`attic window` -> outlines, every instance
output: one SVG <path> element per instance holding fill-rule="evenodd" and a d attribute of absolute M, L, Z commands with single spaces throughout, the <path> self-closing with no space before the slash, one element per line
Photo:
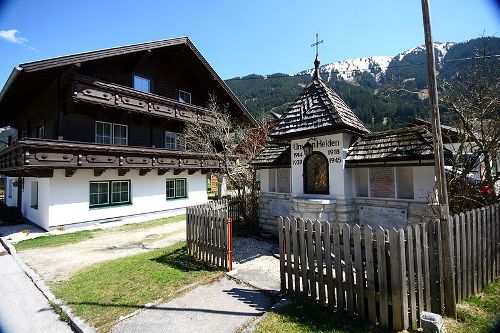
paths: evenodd
<path fill-rule="evenodd" d="M 134 75 L 133 78 L 133 88 L 136 90 L 149 93 L 150 91 L 150 80 L 144 77 L 138 76 L 139 75 Z"/>
<path fill-rule="evenodd" d="M 191 93 L 185 91 L 179 90 L 179 102 L 189 104 L 191 104 Z"/>

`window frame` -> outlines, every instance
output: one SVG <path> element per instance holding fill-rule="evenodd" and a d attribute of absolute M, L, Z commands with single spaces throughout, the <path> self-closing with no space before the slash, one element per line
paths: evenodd
<path fill-rule="evenodd" d="M 152 79 L 143 75 L 135 74 L 133 74 L 132 77 L 132 87 L 133 89 L 141 92 L 149 93 L 153 92 L 151 91 L 152 83 Z M 139 89 L 135 87 L 135 79 L 136 77 L 140 79 L 148 81 L 148 91 L 146 91 Z"/>
<path fill-rule="evenodd" d="M 33 210 L 34 209 L 38 210 L 39 198 L 39 192 L 38 190 L 39 186 L 39 182 L 37 181 L 32 181 L 31 184 L 30 202 L 30 206 Z"/>
<path fill-rule="evenodd" d="M 7 195 L 8 198 L 12 198 L 13 196 L 13 180 L 14 179 L 10 178 L 8 180 L 8 186 L 7 184 L 8 188 Z"/>
<path fill-rule="evenodd" d="M 128 125 L 124 124 L 108 122 L 97 120 L 95 122 L 95 130 L 94 143 L 98 144 L 107 145 L 128 146 L 128 135 L 129 137 Z M 100 142 L 98 142 L 97 137 L 98 139 L 98 124 L 109 125 L 110 129 L 110 143 Z M 117 143 L 115 139 L 115 126 L 118 126 L 125 127 L 125 143 L 124 145 L 120 144 Z M 109 136 L 102 135 L 99 135 L 99 137 L 105 138 Z M 124 138 L 119 138 L 122 139 Z"/>
<path fill-rule="evenodd" d="M 179 102 L 191 105 L 192 103 L 192 96 L 191 92 L 186 91 L 182 90 L 179 89 L 178 96 L 178 100 Z M 182 93 L 189 96 L 189 102 L 186 102 L 184 97 L 181 101 L 181 93 Z"/>
<path fill-rule="evenodd" d="M 89 208 L 92 209 L 94 208 L 109 207 L 132 204 L 131 180 L 107 180 L 105 181 L 89 181 L 89 191 L 88 195 L 89 201 Z M 91 195 L 90 188 L 92 183 L 97 184 L 107 184 L 107 202 L 98 204 L 91 204 L 91 198 L 90 200 Z M 113 201 L 113 184 L 118 183 L 124 183 L 124 182 L 128 183 L 128 200 L 124 201 L 117 202 Z"/>
<path fill-rule="evenodd" d="M 303 164 L 303 193 L 305 194 L 326 195 L 330 195 L 330 172 L 329 167 L 330 167 L 328 159 L 324 154 L 318 151 L 314 151 L 304 159 Z M 307 171 L 308 161 L 315 156 L 317 156 L 325 163 L 326 169 L 326 188 L 324 191 L 320 191 L 311 189 L 309 189 L 307 185 L 309 180 L 307 176 Z"/>
<path fill-rule="evenodd" d="M 177 150 L 182 151 L 186 149 L 185 143 L 184 146 L 181 142 L 182 133 L 174 132 L 165 130 L 164 133 L 164 145 L 165 149 L 172 150 Z M 167 135 L 169 134 L 174 134 L 174 142 L 173 144 L 174 148 L 168 147 L 167 146 Z"/>
<path fill-rule="evenodd" d="M 188 198 L 188 193 L 187 178 L 167 178 L 165 184 L 166 196 L 166 200 L 169 200 L 184 199 Z M 183 196 L 179 196 L 177 195 L 178 191 L 177 186 L 178 182 L 182 182 L 184 183 L 183 188 L 184 194 Z M 169 182 L 173 183 L 173 196 L 169 196 L 169 190 L 170 188 L 166 186 Z"/>
<path fill-rule="evenodd" d="M 44 125 L 41 125 L 36 127 L 36 137 L 40 139 L 44 139 L 45 138 Z"/>

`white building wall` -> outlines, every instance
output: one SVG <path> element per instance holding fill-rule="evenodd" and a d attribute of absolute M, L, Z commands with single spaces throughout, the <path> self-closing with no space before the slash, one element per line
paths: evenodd
<path fill-rule="evenodd" d="M 291 153 L 292 159 L 291 164 L 292 172 L 292 195 L 306 198 L 311 197 L 319 198 L 342 199 L 348 199 L 353 197 L 352 171 L 344 168 L 345 164 L 345 160 L 350 143 L 351 135 L 344 133 L 340 133 L 331 135 L 320 136 L 309 139 L 310 143 L 315 146 L 313 150 L 323 153 L 329 161 L 329 195 L 304 194 L 303 181 L 303 165 L 305 157 L 303 150 L 303 146 L 308 140 L 308 139 L 291 140 Z"/>
<path fill-rule="evenodd" d="M 269 169 L 262 169 L 258 170 L 259 174 L 260 182 L 260 188 L 261 192 L 269 192 Z"/>
<path fill-rule="evenodd" d="M 12 187 L 9 186 L 9 182 L 14 182 L 18 179 L 15 177 L 6 177 L 5 180 L 6 195 L 5 196 L 5 202 L 7 206 L 17 206 L 17 191 L 18 191 L 17 187 L 12 186 Z"/>
<path fill-rule="evenodd" d="M 79 170 L 71 177 L 65 177 L 63 170 L 55 170 L 54 175 L 50 180 L 49 205 L 49 227 L 74 223 L 121 217 L 137 214 L 156 212 L 200 204 L 208 201 L 206 186 L 206 175 L 197 174 L 191 175 L 184 173 L 178 175 L 168 174 L 159 177 L 155 171 L 153 171 L 144 176 L 139 176 L 139 170 L 131 170 L 124 176 L 120 177 L 117 170 L 106 170 L 100 177 L 95 177 L 92 170 Z M 131 204 L 94 208 L 89 208 L 89 181 L 105 181 L 108 180 L 131 180 Z M 186 178 L 188 198 L 166 200 L 166 185 L 164 181 L 169 178 Z"/>
<path fill-rule="evenodd" d="M 414 201 L 423 201 L 427 202 L 431 199 L 435 197 L 435 185 L 434 166 L 419 166 L 417 167 L 413 167 L 413 175 L 414 197 Z"/>
<path fill-rule="evenodd" d="M 45 229 L 48 229 L 49 225 L 49 186 L 50 178 L 37 178 L 25 177 L 24 180 L 24 187 L 22 205 L 22 209 L 21 209 L 23 216 Z M 32 182 L 38 182 L 38 207 L 32 207 Z"/>

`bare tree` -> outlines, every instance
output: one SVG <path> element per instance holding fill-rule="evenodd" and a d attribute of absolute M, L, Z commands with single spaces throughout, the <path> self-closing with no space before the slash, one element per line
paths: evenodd
<path fill-rule="evenodd" d="M 264 118 L 257 120 L 257 126 L 252 127 L 239 121 L 232 116 L 226 105 L 220 104 L 214 96 L 210 96 L 207 108 L 208 115 L 217 121 L 213 124 L 207 124 L 200 122 L 189 122 L 184 129 L 183 139 L 190 150 L 207 152 L 219 162 L 220 170 L 216 175 L 218 179 L 218 183 L 222 184 L 224 178 L 230 186 L 236 190 L 238 198 L 243 205 L 242 212 L 243 222 L 256 228 L 258 203 L 258 182 L 255 169 L 249 163 L 258 153 L 265 143 L 269 130 Z"/>
<path fill-rule="evenodd" d="M 455 127 L 459 133 L 454 148 L 453 168 L 450 173 L 449 181 L 450 199 L 450 206 L 456 212 L 495 202 L 497 198 L 494 191 L 495 184 L 499 179 L 500 175 L 496 170 L 499 157 L 500 139 L 500 80 L 498 60 L 487 55 L 487 43 L 481 50 L 477 50 L 473 61 L 463 74 L 459 74 L 452 80 L 443 82 L 441 86 L 441 101 L 448 111 L 448 123 Z M 489 189 L 487 193 L 481 193 L 479 188 L 473 184 L 473 180 L 471 176 L 477 169 L 481 170 L 481 177 L 484 185 Z"/>

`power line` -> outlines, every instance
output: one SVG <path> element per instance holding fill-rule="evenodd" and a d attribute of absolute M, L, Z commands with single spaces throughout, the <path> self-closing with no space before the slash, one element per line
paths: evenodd
<path fill-rule="evenodd" d="M 271 74 L 271 76 L 254 74 L 258 77 L 237 77 L 224 80 L 225 81 L 233 81 L 256 80 L 263 79 L 286 78 L 286 77 L 290 78 L 306 76 L 312 76 L 308 73 L 298 73 L 291 75 L 287 74 L 279 75 L 275 75 Z M 481 59 L 500 58 L 500 54 L 493 55 L 483 56 L 458 58 L 443 60 L 443 62 L 453 62 L 471 60 Z M 423 66 L 427 64 L 425 61 L 424 63 L 393 65 L 389 68 L 401 68 L 410 67 Z M 352 73 L 357 72 L 361 73 L 362 71 L 358 69 L 351 70 L 335 70 L 339 73 Z"/>

